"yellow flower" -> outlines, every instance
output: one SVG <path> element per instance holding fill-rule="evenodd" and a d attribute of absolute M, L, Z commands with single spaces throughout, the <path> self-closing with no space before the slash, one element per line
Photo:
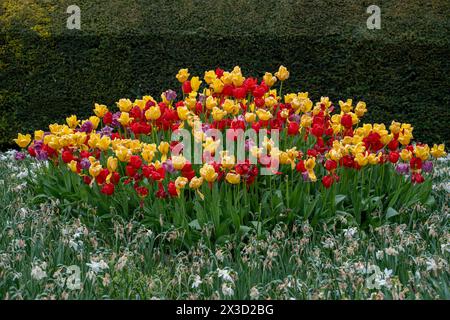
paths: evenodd
<path fill-rule="evenodd" d="M 247 112 L 245 115 L 245 121 L 249 123 L 252 123 L 256 121 L 256 115 L 255 113 Z"/>
<path fill-rule="evenodd" d="M 178 116 L 182 121 L 187 120 L 189 112 L 190 112 L 188 108 L 186 106 L 182 106 L 177 108 L 177 112 Z"/>
<path fill-rule="evenodd" d="M 110 156 L 107 160 L 107 167 L 110 172 L 115 172 L 117 170 L 118 166 L 118 159 L 114 157 Z"/>
<path fill-rule="evenodd" d="M 276 83 L 277 79 L 277 78 L 270 73 L 268 72 L 267 71 L 263 77 L 263 79 L 265 83 L 268 87 L 271 87 Z"/>
<path fill-rule="evenodd" d="M 231 173 L 227 173 L 226 177 L 226 181 L 231 184 L 239 184 L 241 179 L 241 176 L 238 174 L 233 173 L 229 172 Z"/>
<path fill-rule="evenodd" d="M 225 151 L 222 155 L 221 163 L 222 167 L 226 169 L 232 169 L 235 163 L 235 157 L 232 155 L 228 155 L 227 151 L 226 153 Z"/>
<path fill-rule="evenodd" d="M 203 183 L 203 177 L 193 177 L 190 182 L 189 185 L 190 188 L 192 189 L 196 189 L 200 188 Z"/>
<path fill-rule="evenodd" d="M 158 147 L 158 149 L 161 153 L 162 154 L 161 159 L 162 163 L 163 162 L 167 159 L 167 155 L 169 151 L 170 145 L 168 142 L 162 141 L 161 141 Z"/>
<path fill-rule="evenodd" d="M 315 158 L 313 157 L 311 157 L 306 160 L 304 164 L 306 169 L 308 172 L 309 179 L 313 182 L 314 182 L 318 179 L 317 178 L 314 172 L 314 168 L 316 164 Z"/>
<path fill-rule="evenodd" d="M 132 108 L 133 104 L 132 104 L 131 100 L 127 99 L 121 99 L 117 102 L 116 103 L 118 107 L 119 107 L 120 111 L 125 112 L 129 112 Z"/>
<path fill-rule="evenodd" d="M 127 148 L 123 146 L 119 146 L 115 151 L 115 153 L 118 159 L 122 162 L 129 162 L 132 154 L 131 152 L 132 151 Z"/>
<path fill-rule="evenodd" d="M 220 144 L 220 140 L 214 140 L 213 137 L 207 137 L 206 136 L 205 141 L 203 144 L 204 151 L 209 153 L 212 155 L 214 155 L 216 151 Z"/>
<path fill-rule="evenodd" d="M 147 120 L 156 120 L 160 118 L 161 116 L 161 111 L 159 106 L 158 105 L 150 107 L 145 113 L 145 116 Z"/>
<path fill-rule="evenodd" d="M 212 116 L 215 121 L 221 121 L 226 114 L 227 116 L 227 112 L 217 107 L 214 107 L 212 112 Z"/>
<path fill-rule="evenodd" d="M 72 172 L 77 173 L 78 169 L 77 171 L 77 162 L 75 160 L 71 160 L 73 161 L 70 161 L 67 165 Z"/>
<path fill-rule="evenodd" d="M 184 83 L 188 79 L 190 75 L 188 71 L 188 69 L 180 69 L 176 77 L 180 83 Z"/>
<path fill-rule="evenodd" d="M 89 121 L 93 124 L 93 128 L 96 129 L 97 129 L 98 126 L 100 122 L 100 118 L 99 118 L 96 116 L 91 116 L 89 119 Z"/>
<path fill-rule="evenodd" d="M 431 155 L 435 158 L 440 158 L 445 156 L 446 154 L 445 149 L 445 145 L 443 144 L 439 144 L 441 145 L 434 144 L 434 145 L 431 150 Z"/>
<path fill-rule="evenodd" d="M 42 130 L 38 130 L 34 132 L 34 140 L 39 141 L 39 140 L 43 140 L 44 136 L 44 131 Z"/>
<path fill-rule="evenodd" d="M 103 118 L 108 111 L 108 110 L 107 106 L 103 105 L 102 105 L 95 103 L 94 113 L 100 118 Z"/>
<path fill-rule="evenodd" d="M 392 134 L 394 134 L 394 135 L 399 133 L 400 132 L 401 124 L 401 123 L 393 121 L 392 122 L 389 128 Z"/>
<path fill-rule="evenodd" d="M 14 140 L 19 147 L 24 148 L 28 146 L 30 144 L 31 140 L 31 135 L 29 134 L 24 135 L 19 133 L 17 138 L 15 139 Z"/>
<path fill-rule="evenodd" d="M 278 102 L 273 96 L 268 96 L 270 97 L 265 98 L 265 106 L 270 107 L 268 108 L 273 108 Z"/>
<path fill-rule="evenodd" d="M 215 93 L 222 93 L 224 87 L 224 83 L 219 79 L 215 79 L 212 83 L 211 86 Z"/>
<path fill-rule="evenodd" d="M 283 81 L 289 78 L 289 72 L 286 67 L 282 66 L 280 66 L 278 72 L 275 73 L 275 76 L 281 81 Z"/>
<path fill-rule="evenodd" d="M 377 155 L 373 153 L 370 153 L 367 158 L 369 163 L 369 164 L 374 165 L 378 164 L 380 161 L 382 155 L 381 153 L 377 153 L 379 154 Z"/>
<path fill-rule="evenodd" d="M 208 96 L 206 100 L 206 107 L 208 110 L 212 110 L 213 108 L 217 106 L 217 102 L 215 98 L 211 96 Z"/>
<path fill-rule="evenodd" d="M 345 102 L 340 100 L 339 103 L 340 108 L 342 112 L 346 113 L 350 112 L 353 108 L 352 103 L 352 99 L 347 99 L 347 101 Z"/>
<path fill-rule="evenodd" d="M 111 141 L 110 137 L 109 137 L 105 135 L 98 141 L 96 146 L 101 150 L 104 151 L 108 150 L 110 145 Z"/>
<path fill-rule="evenodd" d="M 214 182 L 217 178 L 218 175 L 215 170 L 213 166 L 209 164 L 204 164 L 204 166 L 200 169 L 200 173 L 202 177 L 203 178 L 208 182 Z"/>
<path fill-rule="evenodd" d="M 307 128 L 311 127 L 312 123 L 312 117 L 309 115 L 305 114 L 301 116 L 300 125 L 302 126 L 300 127 Z"/>
<path fill-rule="evenodd" d="M 102 166 L 100 164 L 96 163 L 95 163 L 91 165 L 89 169 L 89 172 L 92 177 L 97 177 L 100 173 L 102 169 Z"/>
<path fill-rule="evenodd" d="M 355 114 L 360 118 L 367 112 L 366 103 L 362 101 L 358 102 L 355 108 Z"/>
<path fill-rule="evenodd" d="M 204 78 L 205 82 L 209 85 L 213 83 L 213 81 L 217 79 L 217 76 L 214 70 L 210 70 L 210 71 L 205 72 Z"/>
<path fill-rule="evenodd" d="M 420 158 L 422 161 L 426 161 L 429 157 L 430 153 L 430 149 L 428 145 L 418 146 L 417 144 L 414 149 L 414 153 L 416 157 Z"/>
<path fill-rule="evenodd" d="M 412 152 L 406 149 L 403 149 L 400 154 L 401 159 L 406 162 L 407 161 L 411 160 L 412 156 Z"/>
<path fill-rule="evenodd" d="M 203 81 L 200 81 L 199 77 L 193 77 L 190 82 L 191 82 L 191 85 L 192 91 L 197 92 L 198 92 L 200 86 L 202 82 Z"/>
<path fill-rule="evenodd" d="M 272 117 L 272 116 L 271 112 L 263 109 L 257 109 L 256 112 L 257 115 L 260 120 L 267 121 L 271 119 Z"/>
<path fill-rule="evenodd" d="M 77 127 L 80 123 L 80 120 L 78 120 L 76 115 L 72 115 L 72 116 L 66 118 L 66 122 L 71 129 L 73 129 Z"/>
<path fill-rule="evenodd" d="M 181 189 L 185 188 L 185 187 L 189 181 L 186 177 L 177 177 L 177 179 L 175 181 L 175 185 L 177 189 Z"/>
<path fill-rule="evenodd" d="M 362 167 L 367 165 L 369 161 L 367 152 L 363 153 L 357 153 L 355 157 L 355 161 L 359 164 L 358 165 Z"/>
<path fill-rule="evenodd" d="M 131 119 L 128 112 L 122 112 L 118 120 L 121 124 L 122 126 L 126 126 L 132 121 L 132 117 Z"/>
<path fill-rule="evenodd" d="M 187 160 L 184 156 L 180 155 L 182 156 L 172 156 L 172 161 L 173 167 L 177 170 L 182 170 L 182 169 L 185 165 L 187 161 Z"/>

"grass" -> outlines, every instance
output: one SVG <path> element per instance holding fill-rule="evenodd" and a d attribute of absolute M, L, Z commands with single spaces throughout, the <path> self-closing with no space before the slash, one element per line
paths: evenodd
<path fill-rule="evenodd" d="M 34 174 L 37 164 L 28 159 L 22 162 L 13 161 L 14 153 L 0 154 L 0 297 L 4 299 L 274 299 L 450 299 L 449 256 L 450 252 L 449 211 L 448 205 L 449 195 L 450 163 L 447 159 L 436 165 L 433 192 L 438 207 L 432 212 L 419 205 L 402 212 L 395 222 L 365 231 L 357 228 L 341 216 L 336 216 L 331 224 L 312 227 L 308 222 L 298 221 L 291 225 L 278 224 L 273 230 L 259 237 L 251 234 L 237 241 L 214 245 L 207 240 L 211 230 L 206 227 L 202 232 L 203 238 L 187 251 L 177 240 L 182 237 L 182 231 L 175 229 L 159 234 L 146 228 L 136 220 L 126 221 L 113 214 L 110 224 L 100 223 L 94 208 L 84 205 L 70 208 L 53 199 L 36 198 L 27 181 Z M 77 276 L 72 274 L 78 267 L 80 271 L 80 286 L 76 283 Z"/>

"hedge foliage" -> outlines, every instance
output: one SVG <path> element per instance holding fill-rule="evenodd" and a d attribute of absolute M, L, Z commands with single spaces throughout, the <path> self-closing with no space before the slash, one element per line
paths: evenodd
<path fill-rule="evenodd" d="M 416 140 L 427 142 L 450 142 L 450 93 L 450 42 L 448 13 L 450 8 L 448 1 L 432 1 L 422 4 L 416 0 L 407 3 L 380 1 L 382 12 L 382 30 L 366 29 L 367 7 L 373 1 L 259 1 L 247 0 L 199 1 L 195 0 L 165 1 L 77 1 L 82 13 L 82 31 L 65 29 L 67 1 L 29 0 L 4 0 L 0 20 L 0 147 L 8 148 L 17 131 L 30 131 L 64 119 L 69 114 L 89 115 L 95 102 L 111 105 L 121 97 L 135 98 L 147 94 L 158 96 L 161 91 L 179 86 L 174 76 L 180 67 L 188 67 L 195 75 L 209 68 L 241 66 L 245 74 L 262 75 L 264 71 L 275 71 L 281 63 L 290 69 L 291 77 L 287 83 L 288 89 L 308 92 L 316 99 L 325 94 L 334 100 L 352 98 L 366 100 L 369 110 L 367 121 L 388 122 L 392 120 L 409 121 L 414 125 Z"/>

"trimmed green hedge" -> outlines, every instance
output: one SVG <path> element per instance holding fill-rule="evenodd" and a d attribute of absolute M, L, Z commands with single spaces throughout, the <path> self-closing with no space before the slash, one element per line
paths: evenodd
<path fill-rule="evenodd" d="M 43 26 L 52 36 L 21 30 L 22 25 L 8 24 L 0 35 L 0 147 L 11 147 L 11 140 L 18 130 L 23 132 L 45 127 L 55 121 L 61 121 L 70 114 L 89 115 L 95 102 L 111 105 L 121 97 L 135 98 L 145 94 L 159 96 L 160 92 L 169 88 L 179 88 L 175 76 L 179 68 L 188 67 L 192 74 L 202 75 L 205 70 L 218 67 L 229 69 L 239 64 L 245 74 L 260 76 L 265 71 L 275 71 L 281 63 L 290 69 L 291 77 L 287 83 L 288 90 L 307 91 L 316 99 L 328 95 L 335 103 L 340 99 L 352 98 L 366 101 L 369 111 L 366 120 L 389 123 L 393 119 L 414 124 L 416 141 L 450 143 L 450 101 L 449 86 L 450 82 L 449 35 L 443 31 L 448 24 L 448 19 L 441 20 L 438 11 L 445 7 L 445 1 L 435 1 L 439 6 L 426 14 L 436 22 L 434 28 L 429 19 L 415 20 L 417 33 L 398 32 L 397 39 L 388 19 L 382 30 L 368 31 L 365 27 L 365 4 L 351 5 L 349 0 L 341 7 L 335 4 L 330 6 L 345 22 L 331 23 L 329 27 L 320 28 L 326 21 L 319 23 L 313 18 L 315 10 L 304 1 L 298 1 L 312 11 L 306 18 L 313 25 L 303 26 L 300 21 L 297 34 L 292 16 L 301 16 L 301 9 L 286 10 L 294 1 L 281 1 L 285 10 L 278 6 L 279 12 L 286 14 L 286 22 L 283 26 L 283 14 L 268 13 L 274 28 L 265 34 L 256 31 L 269 26 L 257 6 L 252 13 L 249 9 L 254 1 L 238 1 L 246 10 L 242 13 L 247 18 L 252 15 L 261 23 L 260 29 L 254 24 L 238 27 L 252 32 L 235 33 L 237 20 L 229 12 L 217 18 L 219 22 L 228 17 L 231 25 L 225 24 L 222 30 L 216 20 L 204 20 L 208 12 L 199 11 L 201 1 L 182 1 L 178 11 L 173 2 L 157 10 L 155 4 L 151 5 L 155 12 L 145 11 L 145 19 L 125 32 L 109 32 L 105 27 L 97 33 L 93 32 L 96 20 L 104 27 L 108 20 L 99 16 L 97 20 L 82 15 L 82 31 L 57 30 L 53 24 Z M 62 21 L 61 11 L 53 10 L 51 21 Z M 360 20 L 355 28 L 349 27 L 356 16 Z M 356 9 L 362 10 L 362 19 L 354 14 Z M 326 6 L 320 1 L 319 10 L 325 10 Z M 394 27 L 401 28 L 404 17 Z M 152 33 L 150 22 L 159 33 Z M 391 5 L 391 15 L 395 16 L 395 7 Z M 334 32 L 341 25 L 343 33 Z M 117 27 L 121 24 L 113 20 L 112 24 Z M 191 12 L 185 7 L 191 2 Z M 209 5 L 207 10 L 218 10 Z M 144 1 L 135 1 L 142 6 Z M 168 23 L 173 16 L 174 23 Z M 324 17 L 332 17 L 329 12 Z"/>

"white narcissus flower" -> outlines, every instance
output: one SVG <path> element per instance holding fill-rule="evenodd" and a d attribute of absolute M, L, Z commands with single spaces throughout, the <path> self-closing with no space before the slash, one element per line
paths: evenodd
<path fill-rule="evenodd" d="M 97 273 L 101 271 L 109 268 L 105 261 L 104 260 L 96 261 L 92 261 L 92 259 L 90 263 L 86 263 L 86 265 L 90 267 L 93 272 Z"/>
<path fill-rule="evenodd" d="M 41 267 L 36 265 L 36 266 L 33 267 L 31 273 L 31 277 L 36 280 L 41 280 L 47 277 L 46 271 L 41 268 Z"/>
<path fill-rule="evenodd" d="M 222 286 L 222 293 L 226 296 L 233 296 L 234 294 L 234 289 L 227 285 L 227 283 L 223 283 Z"/>
<path fill-rule="evenodd" d="M 194 278 L 194 280 L 191 287 L 194 288 L 198 288 L 202 283 L 201 277 L 199 275 L 195 275 Z"/>

